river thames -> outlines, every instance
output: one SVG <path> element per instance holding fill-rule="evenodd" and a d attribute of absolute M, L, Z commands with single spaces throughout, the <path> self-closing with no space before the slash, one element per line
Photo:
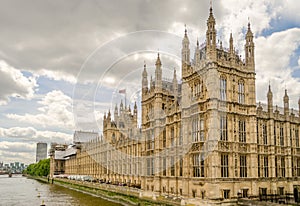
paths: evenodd
<path fill-rule="evenodd" d="M 32 179 L 28 179 L 19 175 L 14 175 L 10 178 L 6 175 L 0 175 L 0 206 L 40 206 L 43 200 L 46 206 L 92 206 L 96 205 L 105 206 L 116 206 L 121 204 L 115 203 L 93 196 L 59 186 L 55 185 L 42 183 L 38 181 Z"/>

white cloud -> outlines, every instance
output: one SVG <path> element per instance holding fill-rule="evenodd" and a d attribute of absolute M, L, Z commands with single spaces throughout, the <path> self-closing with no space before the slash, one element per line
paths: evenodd
<path fill-rule="evenodd" d="M 281 10 L 280 11 L 279 18 L 284 18 L 288 20 L 288 21 L 292 21 L 294 23 L 299 23 L 300 21 L 300 15 L 299 11 L 300 9 L 300 5 L 298 0 L 286 0 L 284 1 L 280 1 L 280 6 L 277 7 Z M 278 0 L 275 2 L 279 2 Z"/>
<path fill-rule="evenodd" d="M 266 0 L 259 1 L 251 0 L 247 1 L 247 5 L 244 1 L 229 0 L 223 1 L 221 3 L 226 12 L 221 21 L 220 26 L 225 28 L 229 34 L 231 29 L 235 35 L 241 33 L 242 26 L 246 27 L 248 23 L 248 17 L 251 22 L 256 22 L 253 24 L 253 28 L 257 33 L 261 33 L 265 29 L 269 28 L 271 19 L 274 18 L 277 13 L 277 7 L 274 7 L 274 2 Z M 272 6 L 272 12 L 268 9 Z"/>
<path fill-rule="evenodd" d="M 46 131 L 39 131 L 32 127 L 13 127 L 11 128 L 0 128 L 0 137 L 3 138 L 9 138 L 20 141 L 20 140 L 28 142 L 38 142 L 38 141 L 51 143 L 49 142 L 66 143 L 70 143 L 72 140 L 72 135 L 70 134 L 60 132 Z"/>
<path fill-rule="evenodd" d="M 52 80 L 59 81 L 63 80 L 64 81 L 74 84 L 76 83 L 76 77 L 75 77 L 71 74 L 69 74 L 63 71 L 58 71 L 43 69 L 36 71 L 31 71 L 35 74 L 39 76 L 44 76 Z"/>
<path fill-rule="evenodd" d="M 234 40 L 234 46 L 238 51 L 243 51 L 245 42 L 245 32 L 250 19 L 251 24 L 251 28 L 255 35 L 259 35 L 264 30 L 270 28 L 270 23 L 272 19 L 276 17 L 278 8 L 274 6 L 274 2 L 266 0 L 259 1 L 253 0 L 249 0 L 246 4 L 242 1 L 231 0 L 221 1 L 221 3 L 225 12 L 221 19 L 217 19 L 217 28 L 219 28 L 218 38 L 222 40 L 225 47 L 229 47 L 229 37 L 231 32 Z M 243 52 L 239 53 L 244 56 Z M 272 8 L 271 11 L 273 12 L 270 12 L 270 7 Z"/>
<path fill-rule="evenodd" d="M 73 136 L 72 135 L 60 132 L 46 131 L 37 131 L 35 138 L 39 140 L 44 139 L 44 141 L 60 143 L 71 143 L 72 141 Z"/>
<path fill-rule="evenodd" d="M 4 142 L 0 142 L 0 150 L 4 151 L 15 152 L 17 153 L 22 152 L 28 153 L 29 152 L 33 152 L 35 148 L 35 145 L 29 143 L 19 142 L 14 142 L 2 141 Z"/>
<path fill-rule="evenodd" d="M 16 162 L 21 162 L 26 164 L 30 164 L 34 162 L 35 162 L 35 153 L 33 152 L 34 150 L 30 152 L 22 152 L 16 151 L 18 152 L 13 151 L 12 148 L 9 147 L 8 148 L 6 144 L 7 150 L 4 150 L 6 151 L 0 149 L 0 156 L 2 157 L 1 160 L 2 161 L 5 163 Z M 23 146 L 21 145 L 15 144 L 17 145 L 15 146 Z M 2 146 L 0 141 L 0 147 Z"/>
<path fill-rule="evenodd" d="M 66 129 L 74 129 L 74 123 L 72 109 L 72 99 L 61 91 L 53 90 L 45 95 L 43 99 L 37 103 L 42 106 L 37 109 L 42 113 L 36 114 L 31 114 L 27 113 L 23 115 L 13 114 L 7 114 L 6 117 L 25 123 L 29 123 L 33 125 L 39 125 L 45 127 L 53 126 Z"/>
<path fill-rule="evenodd" d="M 256 56 L 257 88 L 265 88 L 264 94 L 257 90 L 258 97 L 256 98 L 260 101 L 266 101 L 267 85 L 270 80 L 273 92 L 274 104 L 283 105 L 282 99 L 284 95 L 284 88 L 288 89 L 290 100 L 290 105 L 295 108 L 299 108 L 297 104 L 300 92 L 300 83 L 299 78 L 292 77 L 292 69 L 289 65 L 291 57 L 295 54 L 296 49 L 300 46 L 300 28 L 296 28 L 274 33 L 268 37 L 260 37 L 255 40 L 256 46 Z"/>
<path fill-rule="evenodd" d="M 0 151 L 1 161 L 6 162 L 4 163 L 15 162 L 21 162 L 27 164 L 29 164 L 35 161 L 35 148 L 36 148 L 35 144 L 20 142 L 15 142 L 4 141 L 0 142 Z"/>
<path fill-rule="evenodd" d="M 46 131 L 39 131 L 34 128 L 30 127 L 13 127 L 11 128 L 0 128 L 0 139 L 5 139 L 5 141 L 0 141 L 0 153 L 1 161 L 4 161 L 5 163 L 19 161 L 26 163 L 31 163 L 35 161 L 35 157 L 36 145 L 37 142 L 46 142 L 49 146 L 51 142 L 62 143 L 71 143 L 74 135 L 60 132 Z"/>
<path fill-rule="evenodd" d="M 34 136 L 36 134 L 36 130 L 34 128 L 30 127 L 25 128 L 17 127 L 11 127 L 13 128 L 3 129 L 5 128 L 0 128 L 0 136 L 3 137 L 15 137 L 19 138 L 30 137 Z"/>
<path fill-rule="evenodd" d="M 36 86 L 37 87 L 38 86 L 34 77 L 28 77 L 24 76 L 22 72 L 19 70 L 9 65 L 4 61 L 0 60 L 0 74 L 1 78 L 0 85 L 0 105 L 2 105 L 7 104 L 10 100 L 11 97 L 16 97 L 24 99 L 31 99 L 34 95 Z"/>

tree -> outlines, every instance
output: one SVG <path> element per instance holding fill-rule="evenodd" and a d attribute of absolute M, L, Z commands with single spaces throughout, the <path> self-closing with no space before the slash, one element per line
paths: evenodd
<path fill-rule="evenodd" d="M 24 172 L 26 174 L 28 174 L 34 176 L 48 176 L 50 171 L 50 160 L 49 158 L 47 159 L 41 160 L 37 163 L 30 164 Z"/>

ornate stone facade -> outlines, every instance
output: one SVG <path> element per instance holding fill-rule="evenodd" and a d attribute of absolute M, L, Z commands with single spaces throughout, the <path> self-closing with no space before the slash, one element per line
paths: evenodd
<path fill-rule="evenodd" d="M 223 48 L 222 43 L 217 44 L 216 39 L 215 19 L 211 7 L 207 23 L 206 42 L 200 47 L 198 41 L 194 57 L 191 62 L 189 39 L 186 29 L 182 43 L 182 82 L 178 83 L 175 70 L 172 83 L 162 79 L 162 64 L 159 54 L 156 61 L 155 78 L 149 82 L 146 65 L 142 74 L 141 126 L 137 124 L 138 112 L 136 104 L 133 111 L 125 105 L 116 106 L 113 119 L 110 111 L 104 117 L 102 135 L 86 143 L 81 143 L 75 155 L 66 155 L 66 174 L 90 175 L 104 181 L 124 183 L 139 187 L 144 191 L 158 195 L 171 194 L 188 198 L 209 199 L 228 199 L 240 196 L 249 197 L 267 193 L 271 194 L 286 192 L 293 193 L 300 183 L 300 161 L 299 128 L 300 122 L 299 113 L 289 108 L 289 99 L 286 91 L 283 99 L 284 105 L 283 109 L 273 106 L 273 97 L 270 86 L 267 96 L 268 105 L 256 104 L 254 47 L 253 34 L 249 23 L 245 39 L 245 60 L 234 50 L 232 34 L 229 40 L 229 49 Z"/>

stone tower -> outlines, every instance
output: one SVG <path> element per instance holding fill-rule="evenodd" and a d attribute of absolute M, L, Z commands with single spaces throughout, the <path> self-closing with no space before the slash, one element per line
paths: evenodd
<path fill-rule="evenodd" d="M 248 23 L 248 28 L 246 36 L 245 51 L 245 62 L 247 67 L 250 71 L 254 71 L 255 70 L 254 49 L 253 34 L 251 30 L 250 23 Z"/>

